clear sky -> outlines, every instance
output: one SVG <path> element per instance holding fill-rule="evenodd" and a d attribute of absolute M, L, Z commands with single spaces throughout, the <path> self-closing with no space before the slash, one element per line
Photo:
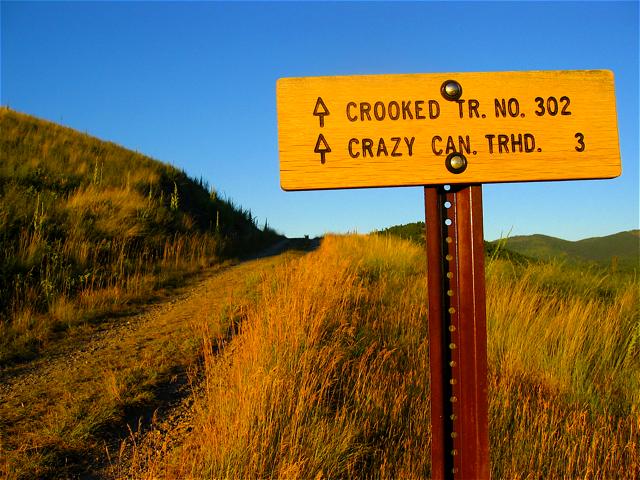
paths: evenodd
<path fill-rule="evenodd" d="M 136 150 L 184 169 L 191 177 L 202 177 L 217 189 L 287 236 L 353 231 L 361 232 L 424 219 L 422 188 L 343 190 L 287 193 L 280 190 L 275 85 L 279 77 L 365 74 L 532 70 L 611 69 L 615 75 L 623 176 L 612 180 L 486 185 L 483 190 L 485 238 L 494 239 L 511 231 L 511 235 L 542 233 L 572 240 L 638 228 L 639 218 L 639 62 L 639 2 L 353 2 L 349 3 L 95 2 L 1 2 L 1 103 L 19 111 L 48 119 Z"/>

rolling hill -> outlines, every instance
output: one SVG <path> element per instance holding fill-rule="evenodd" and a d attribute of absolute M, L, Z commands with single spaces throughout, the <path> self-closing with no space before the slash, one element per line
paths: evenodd
<path fill-rule="evenodd" d="M 390 235 L 405 239 L 421 245 L 425 243 L 425 222 L 415 222 L 413 223 L 393 226 L 373 233 L 383 235 Z M 491 257 L 497 257 L 510 260 L 516 263 L 525 263 L 533 260 L 532 258 L 512 250 L 507 249 L 502 245 L 484 241 L 485 255 Z"/>
<path fill-rule="evenodd" d="M 0 361 L 31 353 L 50 338 L 52 332 L 65 330 L 76 324 L 91 321 L 139 300 L 168 285 L 178 284 L 185 275 L 228 257 L 253 252 L 276 240 L 279 236 L 268 227 L 258 228 L 251 213 L 218 196 L 204 181 L 191 179 L 181 170 L 143 155 L 62 126 L 2 107 L 0 111 Z"/>
<path fill-rule="evenodd" d="M 537 259 L 542 260 L 560 259 L 574 263 L 588 263 L 603 266 L 614 266 L 625 270 L 638 268 L 640 260 L 640 230 L 633 230 L 602 237 L 596 237 L 575 241 L 569 241 L 549 236 L 539 234 L 526 236 L 517 236 L 485 243 L 486 254 L 492 255 L 497 251 L 500 256 L 508 255 L 513 260 Z M 381 234 L 388 234 L 411 240 L 421 244 L 425 242 L 424 231 L 425 226 L 424 222 L 416 222 L 403 225 L 392 226 L 376 233 Z"/>
<path fill-rule="evenodd" d="M 640 230 L 632 230 L 601 237 L 596 237 L 575 241 L 569 241 L 544 235 L 515 236 L 504 240 L 505 247 L 516 252 L 532 257 L 546 260 L 559 258 L 575 262 L 590 262 L 602 265 L 610 265 L 616 261 L 620 267 L 638 267 L 640 258 Z"/>

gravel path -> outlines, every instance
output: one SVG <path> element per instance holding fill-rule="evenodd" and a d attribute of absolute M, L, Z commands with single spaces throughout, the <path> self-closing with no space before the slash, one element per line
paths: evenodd
<path fill-rule="evenodd" d="M 224 323 L 225 315 L 237 299 L 245 298 L 257 285 L 260 278 L 292 254 L 279 255 L 283 250 L 299 244 L 287 241 L 277 245 L 257 258 L 234 265 L 210 269 L 204 277 L 169 301 L 146 307 L 144 313 L 111 320 L 61 343 L 36 360 L 0 372 L 0 457 L 6 456 L 4 468 L 0 459 L 0 478 L 4 474 L 11 478 L 27 478 L 31 475 L 42 478 L 115 478 L 125 472 L 129 459 L 120 448 L 124 440 L 154 442 L 153 436 L 162 436 L 164 442 L 179 443 L 180 436 L 189 431 L 193 393 L 198 387 L 200 355 L 204 333 L 221 339 L 229 336 L 229 326 Z M 106 418 L 105 427 L 86 433 L 86 449 L 60 446 L 62 438 L 83 438 L 82 425 L 88 417 L 104 414 L 104 402 L 117 404 L 125 402 L 128 406 L 117 419 Z M 151 395 L 151 402 L 127 398 L 126 383 L 130 381 L 149 385 L 141 392 Z M 52 467 L 41 457 L 51 451 L 59 464 Z M 41 469 L 37 462 L 45 462 Z"/>

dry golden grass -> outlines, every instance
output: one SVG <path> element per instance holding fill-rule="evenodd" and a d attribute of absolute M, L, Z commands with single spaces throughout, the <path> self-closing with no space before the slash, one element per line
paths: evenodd
<path fill-rule="evenodd" d="M 263 278 L 260 296 L 239 311 L 240 332 L 222 354 L 214 354 L 216 341 L 205 335 L 206 391 L 198 400 L 195 428 L 178 449 L 136 450 L 136 458 L 125 476 L 140 478 L 424 478 L 430 475 L 429 389 L 424 256 L 419 246 L 385 237 L 326 237 L 320 250 L 278 269 L 273 275 Z M 637 478 L 640 473 L 639 447 L 640 425 L 640 327 L 637 280 L 603 276 L 549 264 L 520 266 L 495 259 L 487 267 L 487 294 L 490 377 L 490 426 L 492 478 Z"/>
<path fill-rule="evenodd" d="M 0 107 L 0 366 L 31 359 L 76 325 L 97 322 L 108 313 L 121 313 L 127 304 L 145 301 L 154 296 L 159 288 L 182 283 L 183 278 L 225 257 L 257 251 L 276 239 L 275 231 L 258 229 L 250 212 L 220 198 L 201 180 L 190 179 L 184 172 L 145 156 L 63 127 Z"/>
<path fill-rule="evenodd" d="M 33 362 L 28 370 L 1 379 L 7 383 L 0 386 L 0 479 L 15 480 L 29 480 L 39 478 L 113 478 L 106 459 L 107 447 L 112 458 L 118 458 L 118 439 L 126 435 L 128 430 L 144 429 L 156 414 L 162 419 L 169 406 L 187 396 L 189 379 L 200 374 L 202 356 L 201 329 L 223 336 L 235 318 L 236 307 L 227 307 L 233 298 L 253 297 L 260 272 L 272 270 L 274 265 L 285 260 L 286 256 L 276 256 L 212 269 L 205 278 L 200 278 L 187 289 L 182 289 L 172 301 L 158 304 L 139 315 L 127 317 L 125 321 L 115 322 L 98 332 L 89 328 L 75 332 L 66 342 L 67 348 Z"/>

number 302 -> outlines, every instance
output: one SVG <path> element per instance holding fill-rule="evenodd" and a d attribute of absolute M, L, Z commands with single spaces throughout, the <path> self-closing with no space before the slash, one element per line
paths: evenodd
<path fill-rule="evenodd" d="M 569 96 L 561 96 L 559 100 L 552 96 L 546 99 L 546 109 L 545 106 L 545 99 L 541 97 L 536 97 L 535 100 L 539 109 L 534 112 L 537 116 L 543 116 L 547 114 L 551 116 L 556 116 L 560 111 L 560 115 L 571 115 L 571 113 L 568 109 L 570 102 Z"/>
<path fill-rule="evenodd" d="M 582 152 L 585 150 L 584 135 L 579 132 L 574 135 L 574 136 L 577 140 L 578 145 L 574 147 L 577 152 Z"/>

